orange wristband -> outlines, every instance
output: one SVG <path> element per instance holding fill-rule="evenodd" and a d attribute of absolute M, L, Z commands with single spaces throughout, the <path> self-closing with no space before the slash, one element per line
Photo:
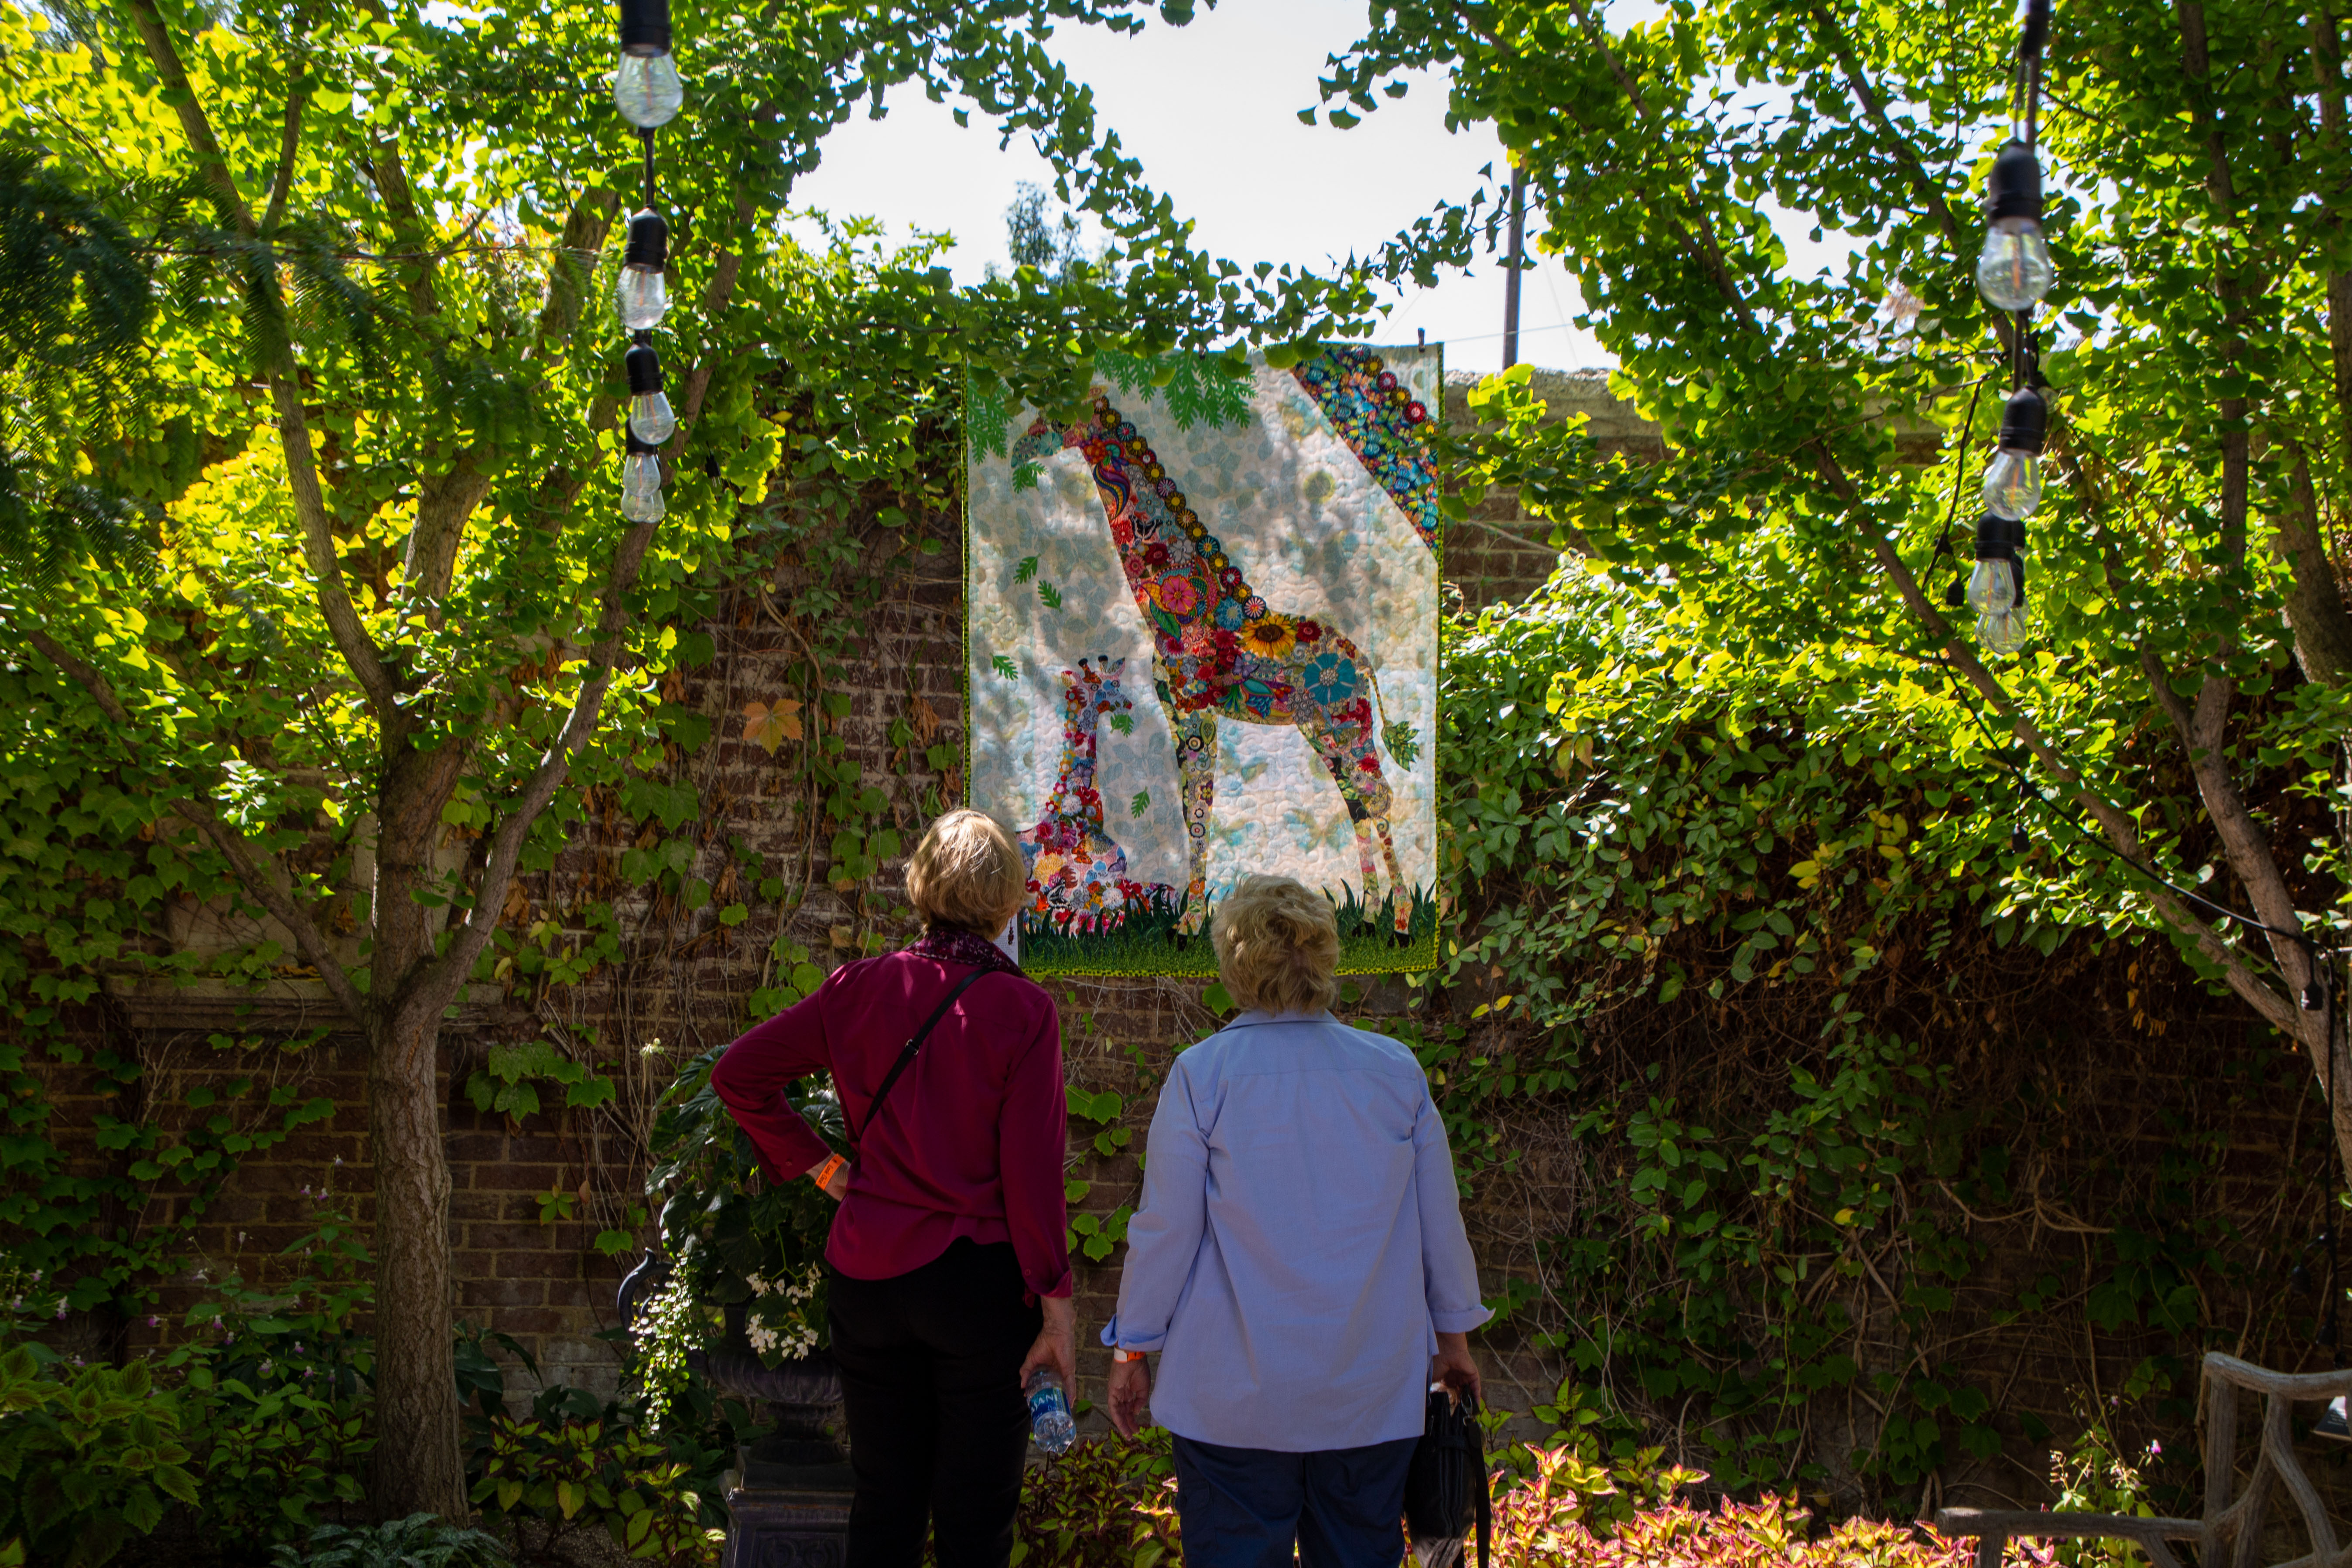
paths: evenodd
<path fill-rule="evenodd" d="M 813 1173 L 812 1179 L 821 1190 L 826 1189 L 835 1173 L 847 1164 L 847 1161 L 838 1154 L 830 1157 L 824 1164 Z"/>

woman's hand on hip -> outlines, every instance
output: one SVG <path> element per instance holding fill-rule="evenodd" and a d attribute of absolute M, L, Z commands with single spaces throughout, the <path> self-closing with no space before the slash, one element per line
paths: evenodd
<path fill-rule="evenodd" d="M 1050 1367 L 1059 1376 L 1066 1398 L 1076 1404 L 1076 1323 L 1074 1301 L 1071 1298 L 1042 1298 L 1044 1325 L 1020 1367 L 1019 1379 L 1024 1390 L 1032 1373 L 1040 1366 Z"/>
<path fill-rule="evenodd" d="M 1150 1376 L 1146 1360 L 1140 1357 L 1128 1362 L 1113 1363 L 1108 1380 L 1108 1415 L 1113 1427 L 1123 1436 L 1132 1438 L 1145 1422 L 1149 1405 Z"/>
<path fill-rule="evenodd" d="M 845 1199 L 848 1191 L 849 1165 L 847 1161 L 838 1156 L 832 1156 L 809 1169 L 806 1174 L 819 1188 L 838 1202 Z"/>
<path fill-rule="evenodd" d="M 1440 1347 L 1432 1363 L 1431 1381 L 1444 1384 L 1457 1398 L 1465 1392 L 1483 1400 L 1483 1380 L 1468 1349 L 1466 1334 L 1440 1332 L 1436 1335 Z"/>

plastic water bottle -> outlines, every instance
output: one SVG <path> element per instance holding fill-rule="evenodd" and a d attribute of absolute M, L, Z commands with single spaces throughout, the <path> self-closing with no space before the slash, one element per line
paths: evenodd
<path fill-rule="evenodd" d="M 1046 1454 L 1058 1455 L 1068 1449 L 1076 1438 L 1075 1421 L 1058 1377 L 1048 1368 L 1041 1367 L 1034 1371 L 1024 1388 L 1031 1416 L 1033 1437 L 1038 1447 Z"/>

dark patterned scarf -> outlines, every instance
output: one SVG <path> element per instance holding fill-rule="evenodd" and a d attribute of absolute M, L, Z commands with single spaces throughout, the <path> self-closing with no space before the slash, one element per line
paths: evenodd
<path fill-rule="evenodd" d="M 969 931 L 935 925 L 928 929 L 923 936 L 903 951 L 911 954 L 943 963 L 1022 973 L 1019 965 L 1008 957 L 992 941 Z"/>

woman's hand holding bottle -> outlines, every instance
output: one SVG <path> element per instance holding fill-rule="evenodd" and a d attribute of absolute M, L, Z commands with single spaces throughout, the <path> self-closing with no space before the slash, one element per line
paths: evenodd
<path fill-rule="evenodd" d="M 1042 1366 L 1052 1370 L 1059 1377 L 1066 1394 L 1076 1389 L 1076 1321 L 1074 1300 L 1069 1297 L 1046 1298 L 1040 1300 L 1044 1315 L 1044 1325 L 1020 1367 L 1019 1380 L 1025 1388 L 1031 1373 Z"/>

